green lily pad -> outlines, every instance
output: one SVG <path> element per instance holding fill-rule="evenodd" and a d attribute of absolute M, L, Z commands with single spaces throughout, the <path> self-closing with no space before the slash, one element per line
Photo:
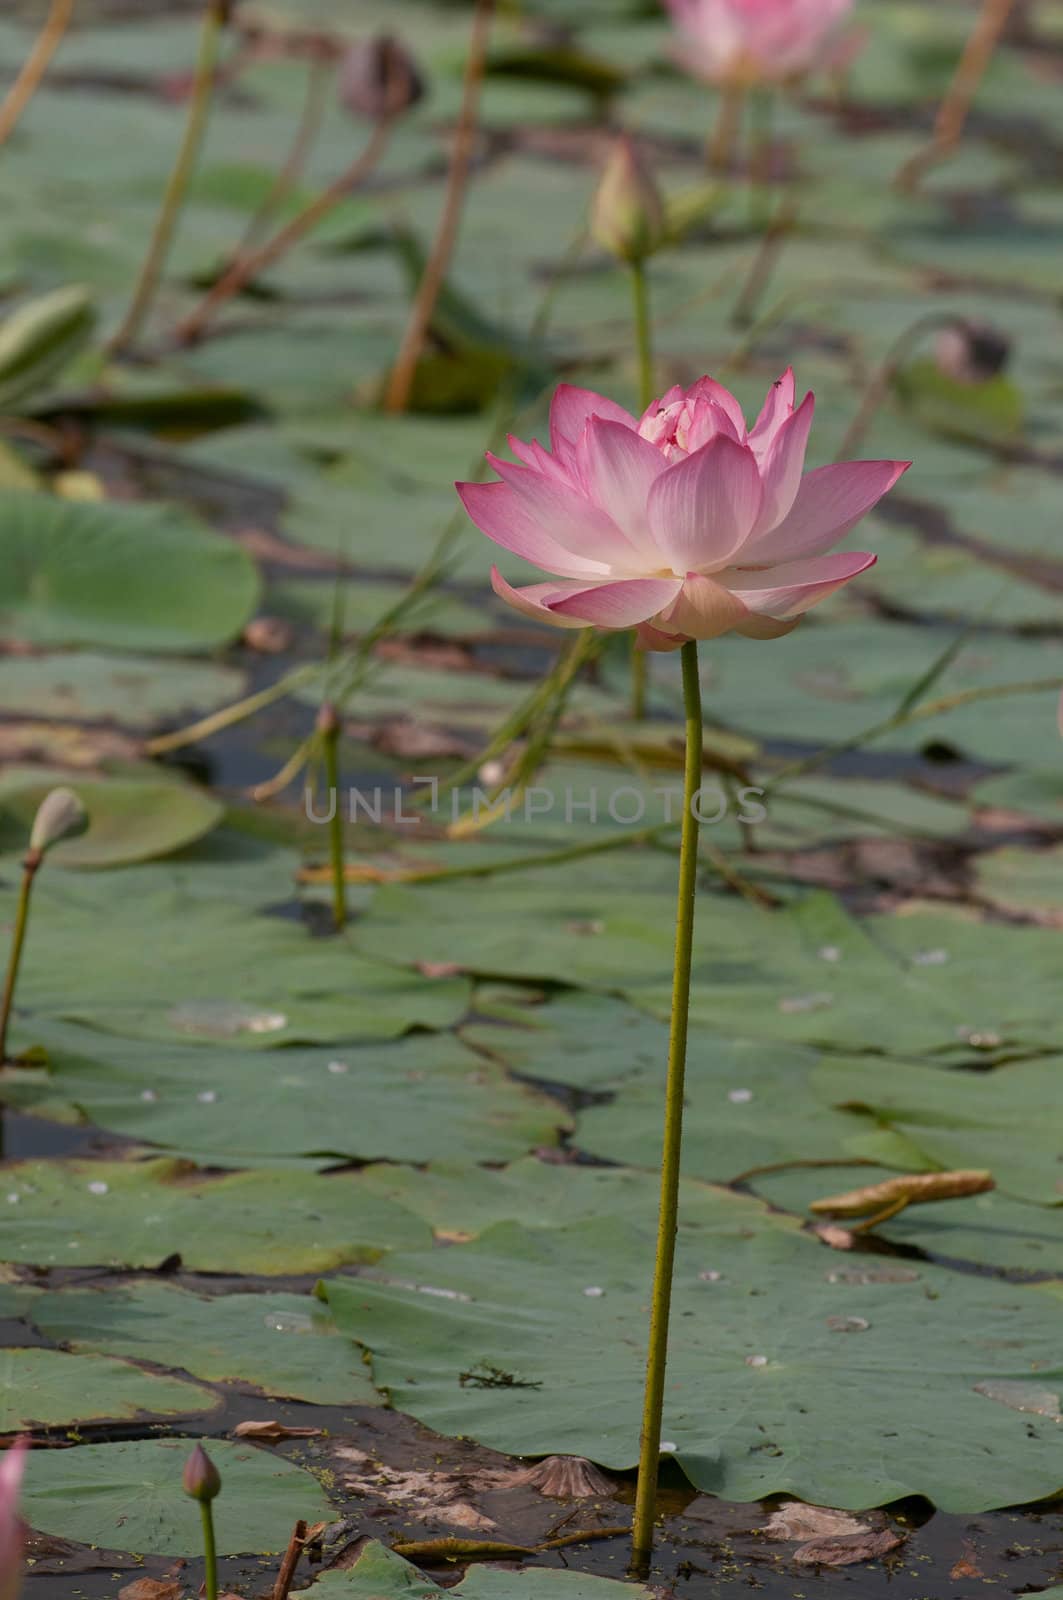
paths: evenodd
<path fill-rule="evenodd" d="M 163 865 L 130 867 L 119 877 L 43 873 L 34 895 L 34 923 L 22 965 L 18 997 L 21 1047 L 29 1045 L 44 1019 L 70 1019 L 123 1035 L 170 1043 L 186 1039 L 258 1048 L 290 1043 L 394 1037 L 414 1027 L 448 1027 L 460 1019 L 466 1008 L 470 983 L 462 977 L 427 978 L 359 954 L 347 936 L 318 941 L 291 919 L 253 913 L 237 892 L 225 892 L 230 877 L 244 879 L 240 861 L 230 874 L 222 836 L 214 867 L 189 870 L 182 855 Z M 284 851 L 259 855 L 258 905 L 281 905 L 291 894 L 291 859 Z M 13 904 L 14 876 L 0 905 Z M 129 982 L 132 962 L 137 964 L 136 984 Z"/>
<path fill-rule="evenodd" d="M 22 1504 L 23 1515 L 33 1528 L 88 1544 L 156 1556 L 195 1555 L 201 1550 L 202 1531 L 198 1507 L 183 1491 L 180 1478 L 192 1445 L 185 1439 L 159 1439 L 82 1446 L 70 1450 L 33 1452 L 29 1461 Z M 221 1476 L 224 1489 L 214 1505 L 218 1554 L 275 1554 L 286 1548 L 293 1518 L 302 1517 L 309 1522 L 331 1519 L 331 1507 L 313 1476 L 296 1465 L 257 1448 L 209 1440 L 209 1453 Z"/>
<path fill-rule="evenodd" d="M 61 783 L 74 788 L 88 815 L 88 827 L 80 837 L 62 842 L 49 852 L 49 865 L 89 868 L 115 867 L 170 854 L 197 840 L 218 824 L 225 813 L 223 805 L 200 788 L 158 776 L 94 778 L 68 772 L 10 768 L 0 781 L 0 848 L 13 849 L 25 844 L 37 807 L 51 788 Z"/>
<path fill-rule="evenodd" d="M 6 634 L 38 646 L 72 645 L 129 650 L 189 651 L 222 645 L 237 635 L 257 603 L 259 582 L 254 562 L 235 541 L 218 536 L 183 513 L 168 507 L 83 503 L 0 490 L 0 567 L 5 573 L 0 622 Z"/>
<path fill-rule="evenodd" d="M 689 1217 L 680 1221 L 663 1434 L 678 1464 L 699 1489 L 742 1502 L 781 1492 L 854 1511 L 920 1493 L 945 1510 L 967 1514 L 1057 1492 L 1060 1473 L 1056 1424 L 1020 1413 L 985 1392 L 993 1386 L 1028 1382 L 1032 1370 L 1048 1389 L 1063 1383 L 1058 1346 L 1058 1310 L 1035 1292 L 927 1266 L 900 1273 L 892 1262 L 866 1270 L 803 1236 L 741 1227 L 710 1233 Z M 551 1230 L 499 1224 L 469 1244 L 427 1254 L 395 1256 L 374 1278 L 325 1286 L 338 1324 L 372 1353 L 374 1378 L 401 1408 L 444 1434 L 462 1435 L 515 1454 L 580 1453 L 613 1468 L 631 1468 L 637 1459 L 654 1215 L 640 1225 L 598 1218 Z M 490 1365 L 517 1380 L 501 1389 L 461 1380 Z M 823 1450 L 824 1416 L 846 1419 Z"/>
<path fill-rule="evenodd" d="M 379 1403 L 365 1365 L 338 1332 L 324 1307 L 310 1296 L 291 1294 L 229 1294 L 205 1298 L 163 1283 L 138 1282 L 114 1291 L 70 1288 L 47 1294 L 33 1307 L 35 1324 L 50 1338 L 75 1350 L 121 1356 L 183 1370 L 208 1381 L 250 1385 L 268 1394 L 319 1404 L 359 1405 Z"/>
<path fill-rule="evenodd" d="M 274 1275 L 323 1272 L 345 1264 L 375 1261 L 392 1248 L 415 1246 L 426 1239 L 426 1229 L 414 1216 L 385 1199 L 353 1188 L 347 1176 L 323 1177 L 296 1171 L 273 1170 L 208 1176 L 177 1160 L 28 1162 L 9 1163 L 4 1174 L 8 1197 L 16 1196 L 3 1252 L 9 1261 L 42 1266 L 97 1266 L 154 1268 L 177 1253 L 188 1271 Z"/>
<path fill-rule="evenodd" d="M 146 731 L 169 719 L 191 718 L 238 698 L 244 688 L 244 675 L 237 670 L 207 662 L 183 661 L 176 663 L 135 655 L 110 655 L 88 651 L 74 651 L 31 657 L 8 656 L 0 659 L 0 713 L 75 721 L 111 721 L 133 730 Z"/>
<path fill-rule="evenodd" d="M 143 1372 L 129 1363 L 102 1355 L 71 1355 L 49 1349 L 15 1348 L 0 1351 L 0 1432 L 8 1434 L 31 1428 L 159 1416 L 190 1415 L 212 1410 L 220 1404 L 219 1396 L 193 1383 Z"/>
<path fill-rule="evenodd" d="M 320 1600 L 442 1600 L 443 1594 L 454 1594 L 461 1600 L 626 1600 L 650 1600 L 651 1590 L 639 1584 L 625 1583 L 590 1574 L 554 1569 L 507 1570 L 481 1565 L 470 1565 L 459 1583 L 444 1590 L 421 1575 L 418 1569 L 377 1541 L 368 1543 L 352 1567 L 324 1572 L 309 1589 L 296 1592 L 301 1598 L 313 1594 Z"/>
<path fill-rule="evenodd" d="M 441 1156 L 473 1161 L 505 1162 L 540 1144 L 553 1144 L 569 1119 L 556 1101 L 509 1079 L 503 1068 L 481 1061 L 452 1036 L 418 1035 L 386 1045 L 306 1050 L 292 1047 L 272 1054 L 206 1045 L 156 1045 L 111 1038 L 88 1029 L 52 1027 L 46 1034 L 49 1071 L 39 1086 L 32 1079 L 17 1096 L 19 1103 L 44 1115 L 72 1104 L 98 1125 L 211 1164 L 247 1166 L 287 1159 L 320 1164 L 332 1158 L 385 1159 L 420 1162 Z"/>
<path fill-rule="evenodd" d="M 975 889 L 979 897 L 1010 912 L 1029 913 L 1056 918 L 1063 912 L 1063 845 L 1037 850 L 1026 850 L 1008 846 L 979 855 L 974 870 Z"/>
<path fill-rule="evenodd" d="M 500 1169 L 474 1168 L 452 1162 L 434 1162 L 423 1168 L 381 1163 L 366 1167 L 359 1175 L 359 1185 L 391 1200 L 424 1219 L 442 1239 L 471 1238 L 500 1221 L 518 1221 L 529 1227 L 560 1227 L 585 1218 L 608 1215 L 619 1225 L 630 1217 L 638 1221 L 653 1213 L 659 1197 L 658 1173 L 625 1168 L 576 1164 L 558 1166 L 529 1156 Z M 753 1226 L 792 1225 L 788 1218 L 769 1216 L 758 1202 L 745 1195 L 709 1187 L 695 1178 L 684 1178 L 681 1185 L 684 1215 L 696 1215 L 701 1227 L 726 1229 L 748 1220 Z"/>

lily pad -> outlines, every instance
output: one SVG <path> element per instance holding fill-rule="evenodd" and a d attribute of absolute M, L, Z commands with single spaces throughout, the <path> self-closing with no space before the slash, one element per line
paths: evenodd
<path fill-rule="evenodd" d="M 639 1584 L 625 1583 L 590 1574 L 554 1569 L 505 1570 L 484 1565 L 470 1565 L 459 1583 L 444 1590 L 426 1578 L 416 1568 L 379 1542 L 368 1542 L 352 1567 L 324 1572 L 309 1589 L 297 1591 L 299 1597 L 316 1596 L 318 1600 L 442 1600 L 443 1594 L 454 1594 L 461 1600 L 649 1600 L 653 1591 Z"/>
<path fill-rule="evenodd" d="M 182 1161 L 158 1159 L 149 1161 L 28 1161 L 9 1164 L 5 1171 L 9 1219 L 3 1251 L 7 1260 L 45 1267 L 90 1265 L 152 1269 L 178 1254 L 188 1271 L 274 1275 L 323 1272 L 344 1264 L 376 1261 L 391 1248 L 415 1246 L 427 1238 L 424 1225 L 396 1204 L 353 1187 L 347 1175 L 330 1177 L 280 1170 L 208 1176 Z"/>
<path fill-rule="evenodd" d="M 441 1155 L 471 1161 L 507 1161 L 540 1144 L 552 1144 L 569 1119 L 556 1101 L 510 1080 L 502 1068 L 480 1060 L 452 1036 L 418 1035 L 386 1045 L 316 1049 L 291 1048 L 268 1054 L 215 1045 L 158 1045 L 111 1038 L 89 1029 L 53 1028 L 46 1033 L 49 1071 L 38 1087 L 32 1079 L 17 1096 L 19 1103 L 44 1115 L 72 1105 L 98 1125 L 211 1164 L 251 1166 L 282 1159 L 320 1164 L 338 1158 L 425 1161 Z"/>
<path fill-rule="evenodd" d="M 67 772 L 9 768 L 0 781 L 0 845 L 14 849 L 26 841 L 38 805 L 50 789 L 60 783 L 73 786 L 88 815 L 88 827 L 80 837 L 59 843 L 49 854 L 49 865 L 92 868 L 122 866 L 171 853 L 197 840 L 219 823 L 225 807 L 202 789 L 160 776 L 95 778 Z"/>
<path fill-rule="evenodd" d="M 156 1556 L 194 1555 L 200 1552 L 202 1533 L 198 1508 L 183 1492 L 180 1476 L 191 1447 L 187 1439 L 126 1441 L 31 1453 L 21 1509 L 31 1527 L 88 1544 Z M 286 1547 L 293 1518 L 328 1521 L 333 1513 L 315 1478 L 297 1466 L 257 1448 L 210 1440 L 208 1449 L 225 1486 L 214 1507 L 218 1554 L 276 1554 Z"/>
<path fill-rule="evenodd" d="M 47 1294 L 34 1306 L 34 1322 L 48 1337 L 73 1349 L 94 1351 L 177 1368 L 209 1381 L 250 1385 L 264 1393 L 318 1404 L 361 1405 L 380 1402 L 364 1364 L 337 1331 L 325 1308 L 310 1296 L 291 1294 L 229 1294 L 205 1298 L 162 1283 L 138 1282 L 114 1291 L 70 1288 Z M 71 1420 L 85 1413 L 74 1409 Z"/>
<path fill-rule="evenodd" d="M 220 1404 L 219 1396 L 190 1382 L 144 1372 L 129 1363 L 102 1355 L 73 1356 L 56 1350 L 33 1348 L 11 1348 L 0 1351 L 0 1433 L 9 1434 L 32 1428 L 149 1417 L 191 1415 L 212 1410 Z"/>
<path fill-rule="evenodd" d="M 222 645 L 237 635 L 257 603 L 260 582 L 253 561 L 236 542 L 213 533 L 186 514 L 168 507 L 81 503 L 0 490 L 0 567 L 5 573 L 0 622 L 6 634 L 38 646 L 74 645 L 138 651 L 189 651 Z"/>
<path fill-rule="evenodd" d="M 1032 1370 L 1044 1387 L 1063 1380 L 1058 1351 L 1058 1309 L 1032 1291 L 926 1266 L 910 1274 L 858 1274 L 808 1237 L 748 1227 L 711 1233 L 680 1219 L 664 1428 L 678 1464 L 698 1488 L 740 1502 L 780 1493 L 855 1511 L 917 1493 L 952 1513 L 971 1513 L 1057 1492 L 1060 1478 L 1057 1426 L 994 1402 L 978 1389 L 988 1383 L 1027 1381 Z M 653 1214 L 640 1225 L 596 1218 L 551 1231 L 501 1223 L 469 1244 L 427 1254 L 396 1256 L 372 1279 L 326 1285 L 339 1326 L 371 1351 L 374 1379 L 399 1407 L 444 1434 L 463 1435 L 515 1454 L 579 1453 L 613 1468 L 631 1468 L 637 1460 L 647 1298 L 653 1256 Z M 461 1380 L 489 1364 L 516 1380 L 502 1389 Z M 824 1418 L 845 1419 L 823 1450 Z"/>
<path fill-rule="evenodd" d="M 74 651 L 34 657 L 9 656 L 0 659 L 0 713 L 72 721 L 108 721 L 133 730 L 148 730 L 167 720 L 201 714 L 239 697 L 244 685 L 244 675 L 235 669 L 206 662 L 186 661 L 175 663 L 139 655 L 111 655 L 88 651 Z"/>

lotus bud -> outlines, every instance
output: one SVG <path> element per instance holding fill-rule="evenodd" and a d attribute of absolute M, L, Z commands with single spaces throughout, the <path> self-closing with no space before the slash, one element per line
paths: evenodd
<path fill-rule="evenodd" d="M 392 34 L 379 34 L 370 39 L 357 42 L 348 49 L 342 60 L 339 75 L 339 94 L 341 102 L 353 115 L 377 122 L 392 118 L 410 109 L 424 96 L 424 82 L 414 60 L 401 42 Z"/>
<path fill-rule="evenodd" d="M 30 855 L 39 861 L 55 844 L 84 831 L 88 820 L 84 807 L 76 794 L 70 788 L 60 787 L 51 791 L 40 804 L 32 826 L 29 848 Z"/>
<path fill-rule="evenodd" d="M 614 144 L 592 203 L 590 222 L 591 233 L 598 244 L 620 259 L 630 263 L 640 263 L 659 249 L 666 236 L 666 220 L 662 198 L 650 172 L 641 159 L 630 139 L 622 137 Z"/>
<path fill-rule="evenodd" d="M 970 384 L 985 382 L 1001 374 L 1010 360 L 1011 342 L 1005 334 L 990 324 L 958 319 L 939 333 L 935 345 L 935 354 L 938 367 L 947 376 L 958 382 Z"/>
<path fill-rule="evenodd" d="M 209 1503 L 219 1494 L 222 1485 L 219 1472 L 201 1444 L 197 1443 L 184 1468 L 182 1482 L 184 1491 L 187 1495 L 203 1504 Z"/>

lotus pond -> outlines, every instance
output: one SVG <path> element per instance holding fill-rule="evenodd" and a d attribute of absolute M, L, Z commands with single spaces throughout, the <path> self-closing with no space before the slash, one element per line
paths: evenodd
<path fill-rule="evenodd" d="M 0 1436 L 27 1439 L 23 1595 L 38 1600 L 187 1600 L 217 1588 L 182 1469 L 200 1439 L 222 1479 L 213 1510 L 222 1591 L 280 1599 L 663 1600 L 1063 1596 L 1063 755 L 1056 718 L 1063 676 L 1063 7 L 1055 0 L 860 0 L 824 54 L 777 89 L 714 76 L 657 0 L 209 0 L 9 0 L 0 23 L 0 962 L 11 978 L 0 1058 Z M 848 582 L 790 633 L 801 600 L 765 600 L 764 561 L 645 565 L 566 555 L 563 521 L 609 455 L 615 499 L 580 527 L 598 538 L 641 472 L 674 478 L 704 424 L 717 462 L 759 462 L 743 538 L 777 539 L 799 479 L 703 373 L 792 439 L 788 368 L 817 399 L 807 463 L 912 462 L 834 524 L 843 553 L 805 563 L 804 592 Z M 671 1031 L 689 1002 L 683 1141 L 652 1564 L 630 1568 Z M 529 509 L 490 547 L 454 495 L 506 441 L 545 438 L 555 388 L 593 415 L 572 454 L 554 401 L 553 457 L 523 456 L 558 493 L 550 528 L 561 577 L 515 611 Z M 690 994 L 673 991 L 684 762 L 701 776 Z M 683 413 L 662 443 L 656 410 L 631 434 L 649 395 Z M 717 521 L 742 512 L 734 475 L 712 502 Z M 701 691 L 703 753 L 691 756 L 691 695 Z M 607 616 L 580 612 L 589 570 Z"/>

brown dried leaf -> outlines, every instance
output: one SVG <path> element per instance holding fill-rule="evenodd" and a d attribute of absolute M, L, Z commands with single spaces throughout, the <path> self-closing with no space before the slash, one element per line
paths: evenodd
<path fill-rule="evenodd" d="M 769 1517 L 762 1532 L 768 1539 L 782 1541 L 802 1541 L 858 1535 L 868 1532 L 868 1523 L 852 1514 L 837 1509 L 812 1505 L 797 1501 L 787 1501 L 780 1505 Z"/>
<path fill-rule="evenodd" d="M 135 1579 L 118 1590 L 118 1600 L 178 1600 L 181 1590 L 181 1584 L 175 1581 L 164 1581 L 145 1576 Z"/>
<path fill-rule="evenodd" d="M 903 1542 L 903 1537 L 891 1529 L 879 1529 L 841 1537 L 813 1539 L 799 1546 L 792 1556 L 796 1564 L 839 1567 L 878 1558 L 899 1547 Z"/>
<path fill-rule="evenodd" d="M 319 1428 L 307 1427 L 290 1427 L 274 1420 L 240 1422 L 233 1430 L 234 1437 L 247 1438 L 269 1443 L 295 1438 L 319 1437 L 323 1431 Z"/>

